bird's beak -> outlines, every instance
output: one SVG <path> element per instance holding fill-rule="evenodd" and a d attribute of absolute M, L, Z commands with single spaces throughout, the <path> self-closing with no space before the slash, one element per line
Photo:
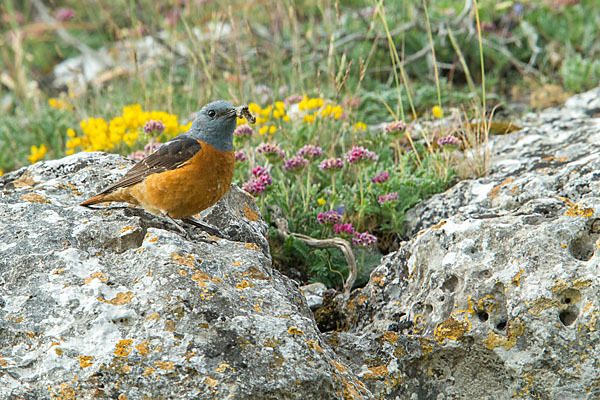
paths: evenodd
<path fill-rule="evenodd" d="M 256 121 L 256 119 L 249 110 L 248 106 L 247 105 L 243 105 L 235 108 L 236 114 L 238 118 L 245 118 L 250 124 L 254 124 Z"/>

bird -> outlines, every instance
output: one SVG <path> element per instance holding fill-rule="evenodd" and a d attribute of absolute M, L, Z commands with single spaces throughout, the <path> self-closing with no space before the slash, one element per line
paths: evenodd
<path fill-rule="evenodd" d="M 89 207 L 98 203 L 113 202 L 124 202 L 137 206 L 153 214 L 165 216 L 185 234 L 187 232 L 174 220 L 177 219 L 205 228 L 203 224 L 195 223 L 190 217 L 217 203 L 229 190 L 233 176 L 235 161 L 233 146 L 233 133 L 236 127 L 238 116 L 244 117 L 252 123 L 256 120 L 250 113 L 247 106 L 235 107 L 223 99 L 206 104 L 197 114 L 189 130 L 164 143 L 160 148 L 133 166 L 123 177 L 94 196 L 80 203 L 81 206 Z"/>

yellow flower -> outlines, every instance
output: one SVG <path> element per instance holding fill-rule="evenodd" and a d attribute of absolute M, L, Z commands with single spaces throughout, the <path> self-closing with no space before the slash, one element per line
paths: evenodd
<path fill-rule="evenodd" d="M 261 110 L 261 107 L 254 103 L 249 103 L 248 106 L 249 111 L 254 114 L 260 114 Z"/>
<path fill-rule="evenodd" d="M 274 134 L 276 132 L 277 128 L 275 125 L 271 125 L 273 126 L 270 126 L 269 130 L 269 134 Z"/>
<path fill-rule="evenodd" d="M 367 127 L 364 123 L 359 121 L 359 122 L 356 123 L 354 127 L 355 131 L 366 131 Z"/>
<path fill-rule="evenodd" d="M 181 133 L 182 132 L 186 132 L 189 131 L 193 122 L 194 121 L 190 121 L 188 124 L 184 125 L 180 125 L 179 129 Z"/>
<path fill-rule="evenodd" d="M 28 157 L 29 160 L 31 164 L 33 164 L 43 158 L 47 151 L 45 144 L 41 144 L 39 148 L 33 144 L 30 148 L 30 153 L 31 153 Z"/>
<path fill-rule="evenodd" d="M 432 112 L 435 118 L 441 119 L 443 116 L 443 109 L 439 106 L 437 105 L 433 107 Z"/>
<path fill-rule="evenodd" d="M 53 108 L 58 109 L 63 109 L 72 110 L 73 106 L 63 100 L 54 98 L 50 98 L 48 101 L 49 105 Z"/>
<path fill-rule="evenodd" d="M 290 120 L 290 119 L 289 115 L 285 114 L 287 115 L 284 115 L 282 119 L 284 120 L 282 121 L 289 122 Z"/>
<path fill-rule="evenodd" d="M 0 169 L 0 175 L 1 177 L 4 173 L 2 169 Z"/>
<path fill-rule="evenodd" d="M 74 138 L 76 135 L 75 131 L 71 128 L 70 127 L 67 131 L 67 135 L 72 138 Z"/>
<path fill-rule="evenodd" d="M 266 126 L 262 126 L 259 130 L 259 134 L 261 135 L 265 135 L 267 132 L 269 128 L 269 127 L 265 125 Z"/>
<path fill-rule="evenodd" d="M 325 205 L 326 204 L 326 200 L 323 198 L 319 198 L 317 201 L 318 205 L 321 206 Z"/>
<path fill-rule="evenodd" d="M 276 102 L 275 103 L 275 107 L 282 115 L 284 112 L 284 110 L 285 106 L 283 102 L 279 101 L 278 101 Z"/>
<path fill-rule="evenodd" d="M 273 109 L 273 118 L 278 119 L 280 118 L 282 114 L 281 113 L 279 110 L 275 109 L 274 111 Z"/>
<path fill-rule="evenodd" d="M 315 118 L 313 115 L 307 114 L 309 115 L 305 115 L 303 121 L 307 123 L 313 123 Z"/>

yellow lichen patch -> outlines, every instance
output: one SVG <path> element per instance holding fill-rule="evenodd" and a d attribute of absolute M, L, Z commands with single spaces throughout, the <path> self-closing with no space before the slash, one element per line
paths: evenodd
<path fill-rule="evenodd" d="M 7 361 L 3 359 L 3 358 L 0 354 L 0 366 L 5 367 L 9 366 Z"/>
<path fill-rule="evenodd" d="M 262 312 L 262 310 L 259 304 L 258 303 L 254 305 L 254 307 L 255 311 L 260 312 Z"/>
<path fill-rule="evenodd" d="M 567 284 L 564 280 L 560 280 L 551 288 L 552 292 L 557 292 L 562 291 L 568 289 L 578 289 L 585 288 L 591 286 L 592 282 L 593 281 L 589 280 L 578 278 Z"/>
<path fill-rule="evenodd" d="M 167 320 L 164 325 L 165 326 L 165 330 L 170 331 L 168 332 L 172 332 L 175 330 L 176 326 L 176 325 L 175 321 L 171 320 Z"/>
<path fill-rule="evenodd" d="M 151 367 L 147 367 L 144 371 L 142 375 L 147 376 L 153 375 L 155 373 L 155 369 Z"/>
<path fill-rule="evenodd" d="M 108 276 L 107 278 L 104 273 L 100 272 L 92 273 L 90 277 L 85 279 L 84 282 L 85 284 L 89 284 L 90 283 L 95 279 L 97 279 L 101 281 L 101 282 L 105 282 L 108 280 Z"/>
<path fill-rule="evenodd" d="M 230 370 L 234 372 L 235 372 L 235 369 L 228 364 L 226 363 L 222 363 L 216 368 L 216 372 L 222 373 L 229 369 Z"/>
<path fill-rule="evenodd" d="M 170 256 L 173 260 L 174 263 L 178 265 L 184 265 L 192 269 L 194 268 L 194 263 L 192 262 L 196 260 L 195 259 L 192 255 L 188 255 L 185 257 L 174 252 L 170 254 Z"/>
<path fill-rule="evenodd" d="M 491 350 L 497 347 L 502 347 L 509 350 L 516 345 L 518 337 L 522 336 L 524 332 L 524 326 L 519 320 L 515 320 L 508 323 L 508 331 L 507 336 L 502 336 L 495 333 L 491 332 L 485 341 L 484 341 L 487 348 Z"/>
<path fill-rule="evenodd" d="M 133 342 L 133 340 L 129 339 L 124 339 L 126 340 L 121 340 L 115 345 L 116 349 L 114 352 L 115 355 L 123 357 L 128 355 L 132 350 L 130 347 Z"/>
<path fill-rule="evenodd" d="M 512 279 L 512 283 L 513 285 L 518 287 L 520 285 L 520 281 L 521 277 L 525 270 L 521 269 L 520 270 Z"/>
<path fill-rule="evenodd" d="M 81 355 L 77 357 L 79 360 L 80 366 L 81 368 L 85 368 L 89 367 L 94 364 L 90 361 L 94 360 L 92 356 L 85 356 Z"/>
<path fill-rule="evenodd" d="M 248 276 L 253 279 L 263 280 L 267 280 L 268 278 L 265 274 L 254 267 L 253 267 L 248 270 L 248 271 L 243 273 L 244 276 Z"/>
<path fill-rule="evenodd" d="M 381 365 L 377 366 L 369 367 L 369 372 L 365 373 L 363 376 L 364 379 L 370 380 L 379 379 L 389 374 L 387 367 L 384 365 Z"/>
<path fill-rule="evenodd" d="M 127 373 L 131 372 L 132 368 L 131 366 L 126 364 L 127 365 L 123 365 L 122 370 L 123 372 Z"/>
<path fill-rule="evenodd" d="M 440 343 L 444 341 L 444 339 L 448 339 L 457 341 L 463 338 L 465 333 L 469 330 L 466 321 L 458 321 L 452 317 L 438 324 L 434 330 L 434 335 Z"/>
<path fill-rule="evenodd" d="M 144 356 L 144 357 L 148 355 L 149 353 L 149 342 L 145 341 L 142 342 L 134 346 L 140 355 Z"/>
<path fill-rule="evenodd" d="M 254 250 L 258 251 L 261 249 L 256 244 L 247 242 L 245 244 L 246 249 L 250 250 Z"/>
<path fill-rule="evenodd" d="M 187 271 L 183 269 L 179 269 L 178 272 L 179 274 L 183 276 L 187 276 Z"/>
<path fill-rule="evenodd" d="M 593 214 L 593 208 L 587 207 L 572 202 L 570 199 L 561 197 L 556 197 L 560 200 L 566 203 L 570 207 L 562 214 L 566 216 L 579 217 L 591 217 Z"/>
<path fill-rule="evenodd" d="M 168 371 L 170 371 L 174 369 L 174 363 L 173 363 L 169 361 L 155 361 L 154 364 L 156 368 Z"/>
<path fill-rule="evenodd" d="M 213 379 L 207 376 L 203 382 L 203 383 L 209 386 L 214 387 L 218 384 L 218 380 Z"/>
<path fill-rule="evenodd" d="M 27 187 L 35 185 L 36 183 L 31 177 L 31 172 L 29 171 L 24 173 L 21 177 L 13 181 L 12 183 L 14 187 L 19 188 Z"/>
<path fill-rule="evenodd" d="M 134 296 L 132 292 L 130 290 L 129 292 L 121 293 L 117 293 L 116 297 L 111 300 L 107 300 L 100 296 L 96 299 L 99 301 L 117 306 L 127 304 L 131 302 Z"/>
<path fill-rule="evenodd" d="M 130 230 L 133 230 L 135 226 L 129 225 L 121 229 L 120 233 L 122 234 Z"/>
<path fill-rule="evenodd" d="M 552 307 L 555 305 L 555 302 L 549 299 L 545 298 L 538 298 L 531 302 L 526 302 L 526 303 L 529 307 L 528 312 L 536 316 L 539 316 L 543 311 Z"/>
<path fill-rule="evenodd" d="M 422 346 L 422 348 L 423 354 L 427 354 L 433 351 L 433 345 L 429 342 L 428 338 L 421 337 L 417 337 Z"/>
<path fill-rule="evenodd" d="M 63 400 L 75 400 L 76 398 L 76 393 L 75 389 L 70 386 L 69 383 L 60 383 L 59 389 L 60 399 Z"/>
<path fill-rule="evenodd" d="M 348 367 L 334 360 L 332 360 L 332 364 L 333 364 L 337 371 L 344 373 L 348 371 L 349 370 Z"/>
<path fill-rule="evenodd" d="M 259 216 L 258 213 L 253 210 L 249 208 L 247 203 L 245 203 L 243 212 L 246 219 L 255 222 L 259 220 Z"/>
<path fill-rule="evenodd" d="M 269 347 L 273 348 L 280 344 L 281 344 L 281 342 L 273 337 L 274 338 L 269 338 L 265 339 L 264 344 L 265 347 Z"/>
<path fill-rule="evenodd" d="M 128 400 L 128 398 L 126 394 L 121 394 L 118 396 L 118 400 Z"/>
<path fill-rule="evenodd" d="M 306 333 L 301 330 L 293 326 L 292 326 L 287 330 L 288 334 L 295 335 L 303 335 Z"/>
<path fill-rule="evenodd" d="M 244 288 L 255 286 L 250 282 L 246 281 L 248 280 L 243 280 L 238 284 L 236 285 L 236 289 L 237 288 L 241 290 L 246 289 Z"/>
<path fill-rule="evenodd" d="M 439 222 L 439 223 L 432 226 L 431 227 L 430 229 L 434 230 L 438 230 L 439 229 L 444 225 L 446 224 L 446 221 L 443 220 Z"/>
<path fill-rule="evenodd" d="M 502 187 L 512 182 L 513 182 L 514 179 L 509 177 L 510 178 L 507 178 L 499 184 L 493 187 L 489 192 L 487 196 L 491 199 L 495 199 L 498 195 Z"/>
<path fill-rule="evenodd" d="M 51 203 L 51 201 L 45 197 L 41 195 L 34 193 L 28 193 L 20 197 L 20 200 L 29 201 L 27 202 L 42 204 L 47 203 Z"/>
<path fill-rule="evenodd" d="M 147 317 L 146 316 L 146 320 L 158 320 L 159 318 L 159 316 L 157 312 L 154 312 L 154 313 Z"/>
<path fill-rule="evenodd" d="M 238 266 L 242 265 L 241 264 L 241 262 L 239 261 L 234 260 L 232 261 L 233 265 Z"/>

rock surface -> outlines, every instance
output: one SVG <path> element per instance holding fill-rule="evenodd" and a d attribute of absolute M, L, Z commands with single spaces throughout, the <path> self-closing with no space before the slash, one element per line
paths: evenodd
<path fill-rule="evenodd" d="M 463 182 L 415 207 L 408 219 L 409 230 L 414 236 L 372 272 L 368 286 L 354 292 L 349 303 L 350 315 L 347 332 L 328 333 L 328 342 L 379 399 L 582 399 L 600 398 L 600 332 L 598 326 L 600 311 L 600 194 L 600 89 L 571 98 L 561 107 L 546 110 L 538 116 L 529 116 L 522 131 L 492 138 L 492 167 L 489 176 Z"/>
<path fill-rule="evenodd" d="M 368 390 L 322 340 L 305 300 L 291 281 L 270 268 L 271 262 L 265 237 L 266 228 L 251 197 L 233 186 L 226 198 L 207 212 L 204 220 L 216 226 L 231 240 L 215 238 L 210 242 L 184 238 L 168 221 L 133 208 L 93 211 L 76 205 L 106 185 L 114 176 L 125 173 L 129 162 L 118 156 L 99 153 L 81 153 L 59 160 L 39 163 L 0 177 L 0 399 L 23 399 L 348 399 L 372 398 Z M 196 230 L 191 235 L 198 238 L 207 237 Z"/>

